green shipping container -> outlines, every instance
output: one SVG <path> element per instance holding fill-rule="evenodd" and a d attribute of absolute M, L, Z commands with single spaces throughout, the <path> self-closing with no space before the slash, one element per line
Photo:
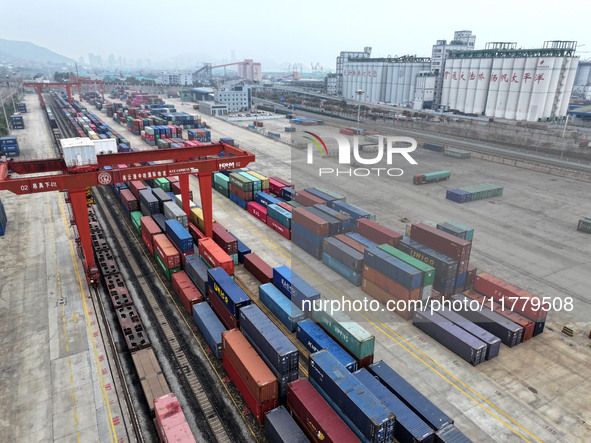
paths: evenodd
<path fill-rule="evenodd" d="M 166 192 L 170 192 L 171 190 L 171 188 L 169 180 L 165 178 L 158 178 L 154 180 L 154 182 L 155 186 L 159 187 L 165 191 Z"/>
<path fill-rule="evenodd" d="M 341 201 L 346 202 L 346 197 L 339 194 L 333 192 L 322 187 L 316 187 L 313 189 L 316 189 L 318 191 L 328 195 L 336 199 Z"/>
<path fill-rule="evenodd" d="M 229 192 L 228 188 L 221 185 L 216 182 L 215 184 L 214 182 L 214 188 L 217 192 L 221 194 L 225 197 L 228 198 L 229 196 Z"/>
<path fill-rule="evenodd" d="M 172 276 L 172 274 L 181 270 L 181 269 L 182 268 L 178 267 L 171 269 L 167 268 L 167 267 L 164 261 L 161 257 L 155 247 L 155 257 L 157 262 L 169 281 L 171 280 Z"/>
<path fill-rule="evenodd" d="M 253 192 L 258 192 L 262 191 L 262 182 L 257 178 L 256 178 L 247 172 L 240 172 L 239 174 L 251 181 L 253 184 Z"/>
<path fill-rule="evenodd" d="M 423 279 L 422 286 L 428 286 L 433 284 L 435 275 L 435 269 L 427 264 L 387 244 L 378 246 L 378 247 L 389 254 L 423 272 Z"/>
<path fill-rule="evenodd" d="M 300 203 L 299 203 L 294 200 L 286 202 L 293 207 L 295 208 L 302 207 L 304 206 Z"/>
<path fill-rule="evenodd" d="M 138 235 L 141 231 L 141 225 L 140 218 L 144 216 L 143 215 L 140 211 L 134 211 L 130 213 L 132 223 L 138 233 Z"/>
<path fill-rule="evenodd" d="M 429 181 L 430 180 L 440 180 L 448 178 L 452 175 L 449 171 L 437 171 L 439 172 L 435 172 L 423 174 L 425 176 L 425 180 Z"/>
<path fill-rule="evenodd" d="M 229 176 L 229 183 L 246 192 L 253 192 L 253 181 L 248 179 L 240 174 L 232 172 Z"/>
<path fill-rule="evenodd" d="M 453 148 L 446 148 L 444 151 L 444 155 L 456 158 L 463 159 L 469 159 L 471 156 L 471 152 Z"/>
<path fill-rule="evenodd" d="M 229 177 L 221 173 L 215 173 L 214 176 L 214 182 L 226 188 L 227 190 L 229 183 Z"/>
<path fill-rule="evenodd" d="M 371 334 L 345 314 L 341 312 L 337 312 L 331 315 L 323 311 L 312 311 L 312 318 L 321 325 L 328 331 L 345 347 L 356 357 L 360 360 L 374 354 L 375 338 Z"/>
<path fill-rule="evenodd" d="M 469 241 L 473 241 L 474 229 L 466 226 L 457 222 L 450 221 L 448 223 L 458 228 L 466 231 L 466 236 L 465 240 Z"/>
<path fill-rule="evenodd" d="M 585 219 L 580 219 L 578 225 L 577 230 L 581 232 L 587 233 L 591 233 L 591 220 Z"/>

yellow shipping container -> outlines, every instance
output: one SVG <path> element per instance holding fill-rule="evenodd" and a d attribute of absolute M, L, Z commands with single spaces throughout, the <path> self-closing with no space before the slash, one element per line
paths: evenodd
<path fill-rule="evenodd" d="M 201 208 L 195 208 L 191 209 L 190 217 L 190 221 L 196 226 L 203 232 L 204 232 L 204 223 L 203 212 Z M 212 223 L 213 223 L 217 222 L 212 217 Z"/>

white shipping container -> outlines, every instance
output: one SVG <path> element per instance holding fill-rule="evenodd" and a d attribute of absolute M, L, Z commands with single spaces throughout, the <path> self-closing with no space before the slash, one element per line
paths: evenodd
<path fill-rule="evenodd" d="M 77 138 L 61 139 L 62 150 L 65 163 L 68 168 L 73 168 L 97 164 L 97 159 L 93 141 L 88 138 Z"/>
<path fill-rule="evenodd" d="M 175 202 L 178 207 L 182 209 L 183 209 L 183 205 L 182 198 L 181 194 L 176 194 L 175 197 Z M 190 202 L 190 209 L 196 208 L 198 207 L 191 199 Z"/>
<path fill-rule="evenodd" d="M 113 154 L 118 152 L 117 147 L 117 140 L 112 138 L 106 139 L 93 140 L 96 155 Z"/>
<path fill-rule="evenodd" d="M 164 216 L 168 219 L 176 219 L 184 227 L 188 229 L 188 218 L 184 211 L 178 206 L 172 202 L 166 202 L 163 204 Z"/>

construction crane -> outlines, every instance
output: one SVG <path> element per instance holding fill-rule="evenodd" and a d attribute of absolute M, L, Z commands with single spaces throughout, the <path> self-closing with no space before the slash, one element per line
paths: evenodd
<path fill-rule="evenodd" d="M 40 102 L 41 106 L 44 106 L 44 101 L 42 95 L 42 89 L 49 87 L 65 87 L 67 93 L 68 101 L 71 105 L 72 101 L 72 94 L 71 92 L 72 88 L 77 87 L 81 99 L 80 90 L 80 82 L 59 83 L 61 82 L 24 82 L 22 87 L 32 87 L 36 89 Z"/>
<path fill-rule="evenodd" d="M 79 84 L 85 83 L 89 84 L 90 88 L 93 84 L 95 84 L 99 85 L 101 93 L 102 98 L 104 101 L 104 95 L 103 84 L 102 80 L 98 79 L 92 79 L 89 77 L 84 77 L 70 76 L 69 81 L 72 82 L 81 83 Z M 79 92 L 80 97 L 81 95 L 80 85 L 78 88 Z"/>
<path fill-rule="evenodd" d="M 91 171 L 88 165 L 84 166 L 84 172 L 80 172 L 74 167 L 68 167 L 63 158 L 53 158 L 23 161 L 0 161 L 0 190 L 6 190 L 18 195 L 54 191 L 67 191 L 79 237 L 82 259 L 88 283 L 96 284 L 98 280 L 98 269 L 94 260 L 87 208 L 86 189 L 88 187 L 161 177 L 178 176 L 183 202 L 189 202 L 189 174 L 198 176 L 206 236 L 212 238 L 212 191 L 211 176 L 214 171 L 242 168 L 255 160 L 254 155 L 229 145 L 220 143 L 194 148 L 178 148 L 100 155 L 96 156 L 96 163 Z M 141 162 L 162 162 L 169 162 L 143 166 L 133 166 Z M 183 205 L 185 213 L 190 217 L 190 204 Z M 211 158 L 204 158 L 218 155 L 223 151 L 227 152 L 225 157 Z M 129 167 L 120 169 L 121 164 Z M 23 174 L 37 174 L 28 177 Z"/>

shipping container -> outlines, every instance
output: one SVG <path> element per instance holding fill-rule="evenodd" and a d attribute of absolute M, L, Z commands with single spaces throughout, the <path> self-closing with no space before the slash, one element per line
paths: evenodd
<path fill-rule="evenodd" d="M 206 296 L 207 294 L 208 276 L 208 269 L 205 263 L 196 255 L 193 255 L 186 257 L 184 268 L 184 270 L 191 280 L 203 295 Z"/>
<path fill-rule="evenodd" d="M 394 433 L 395 416 L 370 392 L 364 386 L 354 375 L 349 373 L 326 349 L 310 355 L 309 378 L 312 384 L 318 387 L 321 394 L 328 402 L 332 401 L 344 415 L 343 419 L 352 423 L 361 436 L 371 442 L 387 442 L 392 440 Z"/>
<path fill-rule="evenodd" d="M 148 188 L 143 190 L 139 191 L 140 208 L 144 216 L 148 216 L 154 214 L 159 213 L 160 209 L 159 201 L 152 193 Z"/>
<path fill-rule="evenodd" d="M 368 266 L 387 276 L 391 279 L 409 290 L 420 288 L 422 283 L 423 278 L 422 271 L 419 270 L 384 251 L 378 247 L 373 247 L 365 250 L 364 257 L 364 263 Z"/>
<path fill-rule="evenodd" d="M 153 236 L 154 248 L 156 252 L 164 262 L 164 263 L 168 269 L 172 269 L 180 267 L 181 265 L 180 255 L 176 249 L 168 238 L 165 234 L 158 234 Z"/>
<path fill-rule="evenodd" d="M 453 221 L 449 221 L 451 222 L 446 222 L 450 225 L 454 226 L 464 232 L 465 232 L 465 236 L 463 238 L 468 241 L 473 241 L 474 229 L 457 222 Z"/>
<path fill-rule="evenodd" d="M 398 247 L 401 251 L 416 259 L 421 261 L 435 269 L 435 276 L 441 281 L 452 279 L 457 275 L 458 263 L 457 261 L 437 251 L 411 239 L 410 237 L 404 236 L 401 241 Z"/>
<path fill-rule="evenodd" d="M 292 217 L 291 212 L 286 210 L 282 208 L 276 204 L 271 204 L 267 206 L 267 217 L 270 217 L 284 226 L 288 229 L 291 229 L 291 223 Z"/>
<path fill-rule="evenodd" d="M 329 352 L 349 371 L 353 372 L 357 370 L 357 361 L 351 356 L 319 326 L 310 319 L 301 321 L 297 324 L 296 335 L 299 341 L 312 353 L 325 349 Z"/>
<path fill-rule="evenodd" d="M 223 365 L 226 370 L 260 424 L 264 424 L 264 413 L 277 407 L 278 391 L 278 385 L 277 380 L 273 374 L 239 330 L 233 329 L 222 334 Z"/>
<path fill-rule="evenodd" d="M 266 413 L 265 430 L 270 443 L 309 443 L 308 439 L 284 406 L 280 406 Z"/>
<path fill-rule="evenodd" d="M 238 243 L 237 239 L 233 236 L 219 223 L 215 223 L 212 228 L 212 232 L 213 240 L 228 254 L 238 254 Z"/>
<path fill-rule="evenodd" d="M 362 244 L 368 248 L 378 246 L 377 244 L 357 233 L 352 232 L 350 233 L 346 233 L 345 235 L 350 238 Z"/>
<path fill-rule="evenodd" d="M 184 306 L 189 313 L 192 313 L 192 305 L 203 302 L 204 298 L 203 294 L 202 294 L 184 271 L 178 271 L 173 274 L 171 279 L 173 288 L 175 292 L 179 297 Z"/>
<path fill-rule="evenodd" d="M 266 224 L 269 226 L 278 233 L 284 237 L 289 240 L 291 239 L 291 230 L 280 223 L 270 217 L 267 217 L 267 219 Z"/>
<path fill-rule="evenodd" d="M 295 420 L 303 430 L 310 440 L 315 443 L 359 443 L 359 440 L 351 430 L 307 379 L 299 379 L 289 385 L 287 397 L 287 407 Z"/>
<path fill-rule="evenodd" d="M 466 361 L 474 366 L 478 365 L 485 360 L 487 347 L 485 343 L 444 317 L 435 312 L 427 311 L 415 311 L 413 318 L 413 325 L 418 328 Z"/>
<path fill-rule="evenodd" d="M 140 194 L 138 193 L 142 190 L 146 189 L 146 186 L 140 181 L 132 181 L 130 182 L 129 183 L 129 189 L 138 200 L 140 199 Z"/>
<path fill-rule="evenodd" d="M 463 294 L 455 294 L 451 296 L 451 300 L 457 302 L 452 304 L 452 309 L 492 334 L 500 338 L 502 342 L 509 347 L 513 347 L 522 341 L 523 331 L 523 327 L 512 322 L 498 313 L 491 310 L 487 307 L 481 305 Z M 476 308 L 477 304 L 480 307 Z"/>
<path fill-rule="evenodd" d="M 198 248 L 200 256 L 213 268 L 221 267 L 230 275 L 234 275 L 234 264 L 232 258 L 213 241 L 213 239 L 205 238 L 199 242 Z"/>
<path fill-rule="evenodd" d="M 394 427 L 394 437 L 400 443 L 433 443 L 435 439 L 434 433 L 430 426 L 426 423 L 402 401 L 379 381 L 366 369 L 361 369 L 353 374 L 357 379 L 361 383 L 366 387 L 368 391 L 378 398 L 391 413 L 395 415 L 396 419 Z"/>
<path fill-rule="evenodd" d="M 448 425 L 453 424 L 453 420 L 449 417 L 428 399 L 383 361 L 379 361 L 369 366 L 368 371 L 375 377 L 404 403 L 428 425 L 435 431 L 442 429 Z"/>
<path fill-rule="evenodd" d="M 371 215 L 367 212 L 350 204 L 344 202 L 339 200 L 334 200 L 328 204 L 329 207 L 350 217 L 355 221 L 361 218 L 370 219 Z"/>
<path fill-rule="evenodd" d="M 326 213 L 331 216 L 341 221 L 342 231 L 344 233 L 351 232 L 355 232 L 355 223 L 352 218 L 325 205 L 316 205 L 315 208 Z"/>
<path fill-rule="evenodd" d="M 188 229 L 188 218 L 185 212 L 177 205 L 171 201 L 163 203 L 163 212 L 166 218 L 170 220 L 176 220 L 186 229 Z"/>
<path fill-rule="evenodd" d="M 157 199 L 159 203 L 160 212 L 163 213 L 164 211 L 164 203 L 168 202 L 172 202 L 173 200 L 163 189 L 159 188 L 153 188 L 152 191 L 153 194 Z"/>
<path fill-rule="evenodd" d="M 192 237 L 184 226 L 176 219 L 170 219 L 165 222 L 166 226 L 166 234 L 173 244 L 183 253 L 190 252 L 194 252 L 194 243 Z"/>
<path fill-rule="evenodd" d="M 266 223 L 267 219 L 267 210 L 266 206 L 264 206 L 256 202 L 248 202 L 247 205 L 247 212 L 248 212 L 264 223 Z"/>
<path fill-rule="evenodd" d="M 292 212 L 292 224 L 298 224 L 302 226 L 310 231 L 314 234 L 320 236 L 326 236 L 330 235 L 330 226 L 328 222 L 322 218 L 314 214 L 303 208 L 295 208 Z"/>
<path fill-rule="evenodd" d="M 329 255 L 347 267 L 360 275 L 363 269 L 363 263 L 364 257 L 363 255 L 339 240 L 331 237 L 324 239 L 323 246 L 323 252 Z"/>
<path fill-rule="evenodd" d="M 333 236 L 339 234 L 343 232 L 342 221 L 337 218 L 330 215 L 314 206 L 306 208 L 308 212 L 321 218 L 329 223 L 329 235 Z"/>
<path fill-rule="evenodd" d="M 471 247 L 471 243 L 465 240 L 460 239 L 423 223 L 412 224 L 410 235 L 411 239 L 421 243 L 458 261 L 458 273 L 462 273 L 467 271 Z"/>
<path fill-rule="evenodd" d="M 271 282 L 263 285 L 259 286 L 259 298 L 272 313 L 287 327 L 290 332 L 294 332 L 298 322 L 304 320 L 305 316 L 303 312 L 286 297 Z"/>
<path fill-rule="evenodd" d="M 239 327 L 239 319 L 232 315 L 222 300 L 214 293 L 212 289 L 208 285 L 207 290 L 207 299 L 209 304 L 226 329 L 234 329 Z"/>
<path fill-rule="evenodd" d="M 216 268 L 208 269 L 208 286 L 224 304 L 235 319 L 239 320 L 239 312 L 240 308 L 249 305 L 251 301 L 250 297 L 245 293 L 226 272 L 223 268 L 220 267 Z"/>
<path fill-rule="evenodd" d="M 154 400 L 155 419 L 155 423 L 159 437 L 162 442 L 178 442 L 195 443 L 192 433 L 176 397 L 173 393 L 169 393 Z"/>
<path fill-rule="evenodd" d="M 290 295 L 288 295 L 294 305 L 305 312 L 309 312 L 312 304 L 316 300 L 320 300 L 320 293 L 297 274 L 295 272 L 291 272 L 291 282 Z"/>
<path fill-rule="evenodd" d="M 322 262 L 327 266 L 339 274 L 347 280 L 356 286 L 360 286 L 362 282 L 362 274 L 353 270 L 342 263 L 336 258 L 325 252 L 323 252 L 322 257 Z"/>
<path fill-rule="evenodd" d="M 140 217 L 140 226 L 142 238 L 143 241 L 152 255 L 154 255 L 154 250 L 153 239 L 154 235 L 162 234 L 162 232 L 152 217 Z"/>
<path fill-rule="evenodd" d="M 340 234 L 334 237 L 334 238 L 342 242 L 353 249 L 362 254 L 363 254 L 366 248 L 368 247 L 344 234 Z"/>
<path fill-rule="evenodd" d="M 429 150 L 439 152 L 444 152 L 444 147 L 445 146 L 431 143 L 424 143 L 423 146 L 423 148 Z"/>
<path fill-rule="evenodd" d="M 356 232 L 366 238 L 379 245 L 388 244 L 397 248 L 399 243 L 402 238 L 402 235 L 373 221 L 363 218 L 356 220 Z"/>
<path fill-rule="evenodd" d="M 201 208 L 193 208 L 191 209 L 190 218 L 190 222 L 191 222 L 196 226 L 203 232 L 205 232 L 204 222 L 203 217 L 203 212 Z M 215 223 L 215 219 L 212 218 L 212 224 Z"/>
<path fill-rule="evenodd" d="M 386 306 L 389 310 L 395 308 L 395 313 L 406 320 L 411 319 L 417 303 L 421 303 L 420 298 L 421 290 L 418 288 L 410 290 L 397 283 L 369 266 L 364 265 L 362 284 L 361 285 L 362 290 L 370 295 L 375 299 Z"/>
<path fill-rule="evenodd" d="M 255 253 L 251 253 L 244 256 L 244 265 L 245 269 L 251 273 L 259 282 L 263 284 L 268 283 L 273 281 L 273 269 L 263 260 Z"/>
<path fill-rule="evenodd" d="M 450 178 L 451 174 L 449 171 L 439 171 L 437 172 L 413 175 L 413 184 L 417 185 L 422 184 L 434 183 L 435 182 L 444 181 Z"/>
<path fill-rule="evenodd" d="M 165 232 L 166 228 L 166 223 L 165 225 L 166 219 L 163 214 L 157 213 L 159 214 L 153 214 L 152 217 L 153 219 L 161 230 L 163 232 Z"/>
<path fill-rule="evenodd" d="M 260 192 L 256 194 L 256 202 L 262 206 L 265 207 L 269 205 L 270 204 L 278 204 L 282 202 L 284 200 L 271 196 L 269 193 L 265 192 Z"/>
<path fill-rule="evenodd" d="M 122 204 L 126 208 L 128 212 L 139 211 L 139 201 L 129 189 L 122 189 L 119 194 Z"/>
<path fill-rule="evenodd" d="M 463 239 L 467 239 L 466 238 L 467 231 L 449 223 L 443 222 L 445 223 L 439 223 L 436 225 L 437 229 L 441 230 L 459 238 Z"/>
<path fill-rule="evenodd" d="M 487 345 L 486 355 L 485 357 L 487 361 L 499 355 L 500 350 L 501 341 L 500 339 L 474 323 L 468 320 L 456 312 L 443 308 L 436 310 L 437 313 L 471 334 L 483 342 Z"/>
<path fill-rule="evenodd" d="M 352 320 L 348 315 L 343 312 L 334 312 L 330 314 L 326 312 L 315 309 L 312 313 L 312 319 L 325 329 L 329 333 L 358 360 L 374 355 L 375 337 L 360 325 Z"/>
<path fill-rule="evenodd" d="M 201 303 L 193 305 L 193 318 L 200 332 L 201 332 L 213 353 L 218 359 L 222 359 L 222 333 L 226 331 L 226 329 L 211 308 L 207 303 Z"/>
<path fill-rule="evenodd" d="M 439 443 L 472 443 L 472 441 L 468 438 L 458 429 L 453 425 L 449 425 L 444 428 L 436 432 L 436 441 Z"/>
<path fill-rule="evenodd" d="M 389 245 L 380 245 L 379 248 L 391 255 L 397 258 L 419 270 L 423 272 L 422 286 L 426 286 L 433 285 L 435 274 L 435 269 L 431 266 Z"/>

